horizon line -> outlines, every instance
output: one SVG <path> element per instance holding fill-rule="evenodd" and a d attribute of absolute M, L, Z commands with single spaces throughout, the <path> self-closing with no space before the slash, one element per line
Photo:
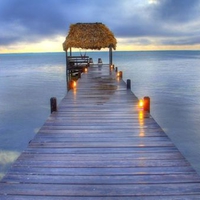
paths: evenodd
<path fill-rule="evenodd" d="M 175 50 L 168 49 L 170 50 L 115 50 L 112 52 L 158 52 L 158 51 L 162 52 L 167 51 L 200 51 L 200 48 L 199 50 L 193 49 L 178 49 L 180 50 L 174 49 Z M 0 55 L 5 54 L 40 54 L 45 53 L 43 54 L 50 53 L 65 53 L 67 52 L 63 51 L 47 52 L 49 51 L 45 52 L 46 51 L 42 52 L 38 51 L 39 52 L 4 52 L 6 53 L 0 52 Z M 86 51 L 92 53 L 97 52 L 109 52 L 105 50 L 88 50 Z M 74 51 L 71 53 L 81 53 L 78 51 Z"/>

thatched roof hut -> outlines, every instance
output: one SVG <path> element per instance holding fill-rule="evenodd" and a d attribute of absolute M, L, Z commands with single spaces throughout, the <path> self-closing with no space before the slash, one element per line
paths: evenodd
<path fill-rule="evenodd" d="M 79 23 L 75 24 L 71 24 L 70 29 L 65 41 L 63 44 L 63 48 L 65 52 L 66 51 L 70 48 L 79 48 L 86 49 L 99 50 L 102 48 L 111 48 L 116 49 L 116 46 L 117 42 L 113 34 L 104 24 L 100 23 Z"/>

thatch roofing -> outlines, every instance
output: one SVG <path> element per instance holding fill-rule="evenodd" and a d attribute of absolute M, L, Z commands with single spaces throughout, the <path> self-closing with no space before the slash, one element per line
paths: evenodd
<path fill-rule="evenodd" d="M 64 51 L 67 51 L 68 48 L 79 48 L 86 49 L 99 50 L 102 48 L 106 48 L 111 47 L 116 50 L 116 44 L 117 42 L 113 34 L 104 24 L 100 23 L 76 23 L 78 24 L 74 24 L 70 25 L 70 29 L 65 41 L 64 40 L 63 47 Z"/>

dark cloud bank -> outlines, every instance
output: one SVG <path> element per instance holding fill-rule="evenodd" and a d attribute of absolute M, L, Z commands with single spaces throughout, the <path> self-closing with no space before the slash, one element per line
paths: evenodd
<path fill-rule="evenodd" d="M 159 43 L 169 45 L 200 44 L 199 35 L 200 13 L 199 15 L 200 1 L 198 0 L 159 0 L 155 3 L 149 4 L 148 0 L 144 0 L 145 5 L 138 5 L 136 0 L 108 0 L 56 0 L 0 0 L 0 23 L 1 27 L 0 34 L 0 45 L 9 45 L 14 43 L 30 41 L 33 42 L 42 40 L 49 37 L 53 39 L 58 35 L 65 36 L 71 23 L 84 22 L 101 22 L 107 25 L 114 33 L 116 37 L 125 38 L 133 38 L 135 39 L 139 37 L 141 42 L 148 43 L 147 39 L 141 39 L 143 37 L 160 38 Z"/>

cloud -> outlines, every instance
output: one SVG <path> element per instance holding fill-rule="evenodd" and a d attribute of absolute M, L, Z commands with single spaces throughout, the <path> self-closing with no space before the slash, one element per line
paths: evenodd
<path fill-rule="evenodd" d="M 117 38 L 134 38 L 134 42 L 148 45 L 150 42 L 154 42 L 156 38 L 164 44 L 176 44 L 175 38 L 179 40 L 178 44 L 183 44 L 191 42 L 192 45 L 199 43 L 198 36 L 199 38 L 199 31 L 200 20 L 199 11 L 200 5 L 199 0 L 146 0 L 142 1 L 134 0 L 123 0 L 118 1 L 114 0 L 72 0 L 36 0 L 32 1 L 22 0 L 0 0 L 0 23 L 1 27 L 0 32 L 0 45 L 5 46 L 14 45 L 20 43 L 32 43 L 39 42 L 45 39 L 51 40 L 55 40 L 57 36 L 65 38 L 67 34 L 70 24 L 80 22 L 101 22 L 107 25 L 115 35 Z"/>
<path fill-rule="evenodd" d="M 39 37 L 44 38 L 56 34 L 60 34 L 66 27 L 66 23 L 63 17 L 61 11 L 60 13 L 58 7 L 55 3 L 55 1 L 50 0 L 46 1 L 34 0 L 35 1 L 17 0 L 8 0 L 8 4 L 1 5 L 1 9 L 0 19 L 2 26 L 2 30 L 0 33 L 0 43 L 11 43 L 14 41 L 19 41 L 23 40 L 28 41 L 28 40 L 33 41 Z M 47 4 L 50 3 L 50 8 Z M 47 1 L 48 3 L 43 3 Z"/>
<path fill-rule="evenodd" d="M 146 45 L 154 44 L 165 45 L 193 45 L 200 44 L 199 38 L 200 24 L 200 14 L 199 16 L 200 0 L 155 0 L 153 1 L 149 1 L 149 4 L 137 7 L 136 11 L 133 12 L 125 22 L 120 25 L 120 28 L 117 26 L 114 27 L 114 32 L 118 37 L 135 38 L 134 41 L 132 39 L 133 44 L 138 45 L 139 44 L 144 45 L 147 40 Z M 140 40 L 142 36 L 145 40 Z"/>
<path fill-rule="evenodd" d="M 198 37 L 186 37 L 179 39 L 175 38 L 171 39 L 164 39 L 160 41 L 160 44 L 163 45 L 180 45 L 178 46 L 185 45 L 193 45 L 200 44 L 200 38 Z"/>
<path fill-rule="evenodd" d="M 186 23 L 191 20 L 192 20 L 198 16 L 199 12 L 199 0 L 157 0 L 158 3 L 154 5 L 154 11 L 156 15 L 156 17 L 161 18 L 159 19 L 166 22 L 181 23 Z"/>
<path fill-rule="evenodd" d="M 71 23 L 84 22 L 90 22 L 101 21 L 102 19 L 106 22 L 106 18 L 102 17 L 105 9 L 108 13 L 108 8 L 112 7 L 112 3 L 117 4 L 114 0 L 107 1 L 95 1 L 87 0 L 83 2 L 82 0 L 71 1 L 69 0 L 36 0 L 32 1 L 22 0 L 4 0 L 0 2 L 0 22 L 1 26 L 0 37 L 0 44 L 11 44 L 16 41 L 16 42 L 23 41 L 31 41 L 33 42 L 39 39 L 41 40 L 49 36 L 62 35 L 66 34 Z"/>
<path fill-rule="evenodd" d="M 145 36 L 162 37 L 182 35 L 182 25 L 186 28 L 190 26 L 190 24 L 197 20 L 200 21 L 199 11 L 200 5 L 199 0 L 156 0 L 152 1 L 148 1 L 151 3 L 136 8 L 136 11 L 134 10 L 133 14 L 129 16 L 129 18 L 120 26 L 120 30 L 117 26 L 115 28 L 117 33 L 120 36 L 134 37 Z M 192 30 L 188 28 L 187 31 L 189 32 Z"/>

